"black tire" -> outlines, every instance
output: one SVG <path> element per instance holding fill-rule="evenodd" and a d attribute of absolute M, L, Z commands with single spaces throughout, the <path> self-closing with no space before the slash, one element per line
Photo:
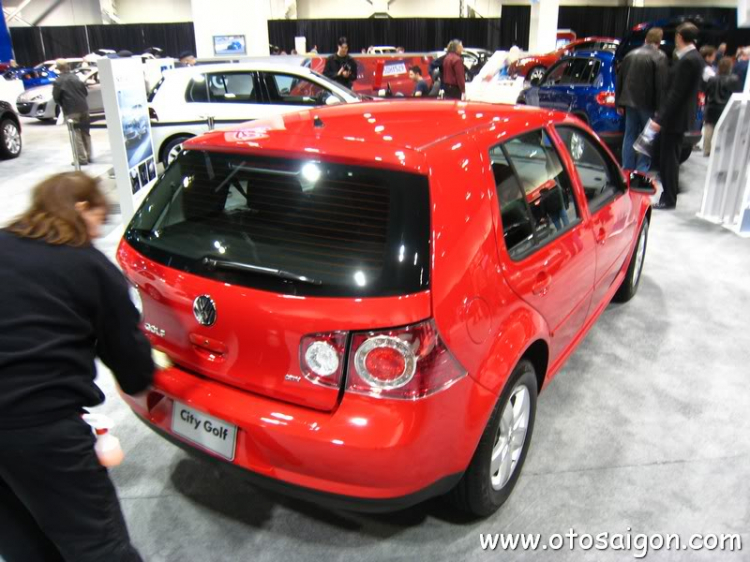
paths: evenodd
<path fill-rule="evenodd" d="M 172 139 L 167 143 L 162 150 L 161 161 L 165 168 L 169 165 L 169 156 L 172 151 L 177 147 L 192 137 L 187 135 L 183 136 L 179 136 Z"/>
<path fill-rule="evenodd" d="M 16 121 L 10 118 L 0 119 L 0 158 L 7 159 L 17 158 L 20 154 L 22 149 L 22 141 L 20 128 Z M 18 144 L 11 142 L 11 134 Z"/>
<path fill-rule="evenodd" d="M 635 295 L 639 286 L 646 253 L 648 238 L 649 220 L 647 216 L 644 221 L 637 240 L 635 249 L 631 257 L 626 276 L 613 299 L 614 302 L 625 303 L 632 299 Z M 639 264 L 638 258 L 639 252 L 643 253 Z M 643 245 L 641 249 L 641 242 Z"/>
<path fill-rule="evenodd" d="M 691 146 L 683 146 L 681 151 L 680 158 L 680 164 L 681 164 L 687 161 L 690 157 L 693 151 L 693 147 Z"/>
<path fill-rule="evenodd" d="M 527 360 L 521 360 L 513 371 L 494 409 L 469 466 L 455 489 L 449 494 L 448 499 L 457 507 L 475 516 L 486 517 L 497 511 L 507 500 L 519 479 L 532 437 L 537 401 L 537 380 L 534 366 Z M 506 406 L 516 390 L 524 385 L 527 389 L 530 409 L 524 440 L 519 457 L 507 482 L 498 489 L 493 488 L 491 464 L 493 450 L 499 439 L 498 429 Z"/>

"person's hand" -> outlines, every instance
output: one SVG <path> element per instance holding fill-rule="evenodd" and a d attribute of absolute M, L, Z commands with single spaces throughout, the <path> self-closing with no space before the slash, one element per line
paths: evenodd
<path fill-rule="evenodd" d="M 337 75 L 337 76 L 341 76 L 345 71 L 345 67 L 341 67 L 338 72 Z"/>
<path fill-rule="evenodd" d="M 343 71 L 343 75 L 346 79 L 347 78 L 351 75 L 351 72 L 348 70 L 344 70 L 346 71 Z"/>
<path fill-rule="evenodd" d="M 618 107 L 617 110 L 618 115 L 623 116 L 625 115 L 625 109 L 622 107 Z"/>
<path fill-rule="evenodd" d="M 651 121 L 651 126 L 650 124 L 651 129 L 658 133 L 659 133 L 661 129 L 661 125 L 655 121 Z"/>

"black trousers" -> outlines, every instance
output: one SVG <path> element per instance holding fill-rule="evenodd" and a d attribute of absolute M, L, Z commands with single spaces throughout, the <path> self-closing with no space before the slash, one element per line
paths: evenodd
<path fill-rule="evenodd" d="M 680 157 L 681 156 L 684 133 L 671 133 L 662 131 L 660 134 L 660 176 L 663 187 L 663 192 L 659 202 L 669 206 L 675 206 L 677 202 L 677 197 L 679 189 L 679 179 Z"/>
<path fill-rule="evenodd" d="M 8 562 L 45 562 L 49 561 L 84 562 L 142 562 L 140 555 L 132 546 L 116 493 L 107 471 L 99 463 L 93 448 L 95 441 L 89 426 L 76 414 L 52 424 L 24 429 L 0 429 L 0 558 Z"/>
<path fill-rule="evenodd" d="M 444 99 L 455 99 L 460 100 L 462 96 L 462 92 L 458 86 L 454 85 L 445 84 L 443 85 L 444 95 Z"/>

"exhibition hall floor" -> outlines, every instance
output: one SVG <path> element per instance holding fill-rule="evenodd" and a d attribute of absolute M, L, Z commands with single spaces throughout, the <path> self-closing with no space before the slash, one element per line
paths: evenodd
<path fill-rule="evenodd" d="M 634 559 L 633 552 L 568 550 L 531 552 L 483 552 L 480 546 L 481 533 L 540 533 L 544 539 L 573 530 L 580 534 L 680 534 L 685 541 L 693 534 L 741 534 L 743 552 L 650 552 L 647 560 L 750 560 L 750 335 L 750 239 L 744 239 L 695 217 L 701 200 L 708 160 L 696 151 L 682 169 L 682 191 L 677 212 L 654 212 L 645 267 L 639 293 L 628 305 L 611 305 L 561 372 L 541 395 L 532 445 L 520 481 L 506 506 L 488 520 L 472 521 L 438 499 L 399 513 L 373 516 L 330 510 L 256 489 L 210 462 L 197 460 L 159 438 L 136 419 L 117 396 L 111 376 L 102 370 L 99 382 L 109 398 L 101 410 L 114 417 L 127 457 L 112 473 L 134 541 L 146 561 L 181 562 L 231 560 L 274 561 L 410 561 L 539 560 L 601 561 Z M 0 162 L 0 193 L 4 194 L 0 217 L 3 223 L 26 205 L 32 184 L 50 173 L 70 169 L 65 129 L 26 122 L 23 157 L 13 162 Z M 105 175 L 110 161 L 105 130 L 93 131 L 98 163 L 87 171 Z M 115 246 L 112 239 L 101 247 L 111 256 Z"/>

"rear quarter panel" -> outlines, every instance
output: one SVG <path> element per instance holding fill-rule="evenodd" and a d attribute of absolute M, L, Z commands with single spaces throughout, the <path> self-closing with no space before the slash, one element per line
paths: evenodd
<path fill-rule="evenodd" d="M 433 272 L 432 277 L 433 312 L 441 335 L 455 357 L 476 381 L 496 395 L 501 393 L 513 369 L 528 346 L 539 338 L 546 339 L 546 328 L 538 314 L 523 303 L 508 286 L 501 272 L 495 230 L 498 218 L 495 187 L 487 150 L 479 148 L 491 146 L 486 139 L 479 144 L 473 135 L 463 134 L 432 148 L 429 156 L 431 193 L 433 210 L 432 223 Z M 482 423 L 486 423 L 492 407 L 481 413 Z"/>

